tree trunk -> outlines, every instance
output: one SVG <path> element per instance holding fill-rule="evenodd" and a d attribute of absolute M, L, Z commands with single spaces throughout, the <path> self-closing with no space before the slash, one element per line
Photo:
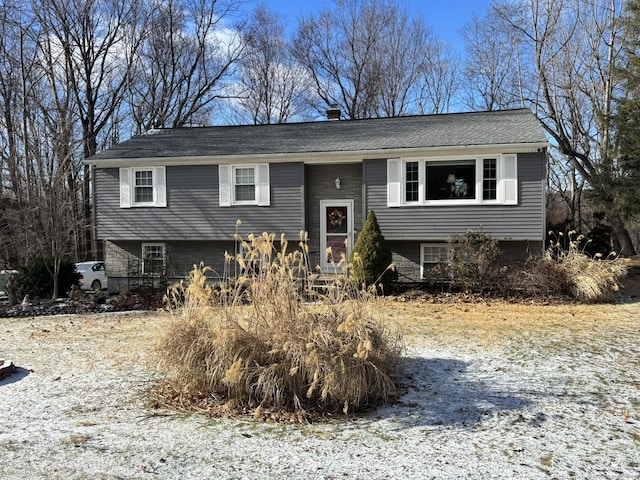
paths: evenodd
<path fill-rule="evenodd" d="M 637 252 L 634 247 L 630 234 L 625 226 L 616 222 L 616 224 L 612 225 L 613 231 L 617 238 L 620 249 L 619 255 L 627 257 L 635 256 Z"/>

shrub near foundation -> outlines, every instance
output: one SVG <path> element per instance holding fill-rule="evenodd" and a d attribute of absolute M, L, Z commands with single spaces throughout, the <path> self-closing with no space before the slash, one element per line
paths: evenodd
<path fill-rule="evenodd" d="M 596 254 L 593 258 L 585 253 L 585 245 L 581 245 L 585 237 L 581 235 L 575 236 L 577 232 L 571 231 L 569 235 L 569 243 L 568 250 L 563 249 L 559 238 L 549 246 L 539 266 L 547 271 L 555 270 L 560 272 L 564 277 L 561 285 L 573 299 L 584 302 L 607 302 L 615 300 L 619 292 L 621 280 L 627 274 L 627 266 L 619 260 L 614 252 L 603 258 L 602 254 Z"/>
<path fill-rule="evenodd" d="M 165 400 L 186 408 L 204 408 L 214 413 L 236 414 L 252 411 L 255 418 L 292 414 L 299 420 L 327 412 L 349 412 L 389 401 L 395 393 L 393 378 L 401 351 L 401 339 L 373 317 L 370 306 L 373 299 L 365 293 L 350 290 L 322 299 L 312 305 L 305 302 L 305 292 L 314 287 L 302 281 L 307 278 L 306 242 L 302 241 L 298 250 L 287 254 L 287 243 L 282 237 L 279 252 L 274 249 L 273 236 L 264 235 L 242 243 L 244 255 L 227 258 L 236 262 L 244 273 L 235 282 L 214 287 L 207 281 L 208 268 L 201 266 L 193 269 L 187 283 L 173 289 L 170 301 L 174 322 L 159 346 L 160 368 L 167 374 L 162 389 Z M 352 299 L 338 302 L 331 299 L 344 297 L 347 292 Z M 337 288 L 348 288 L 348 282 L 336 282 Z"/>
<path fill-rule="evenodd" d="M 392 252 L 381 231 L 374 211 L 370 210 L 362 230 L 359 234 L 350 257 L 350 278 L 356 287 L 379 286 L 384 294 L 389 292 L 394 276 L 395 268 L 393 264 Z"/>

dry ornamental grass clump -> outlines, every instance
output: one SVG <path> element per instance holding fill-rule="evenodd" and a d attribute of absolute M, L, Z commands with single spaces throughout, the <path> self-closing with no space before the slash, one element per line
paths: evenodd
<path fill-rule="evenodd" d="M 569 250 L 564 250 L 559 240 L 552 244 L 547 251 L 543 262 L 552 263 L 564 278 L 563 284 L 572 298 L 584 302 L 605 302 L 614 300 L 619 289 L 621 280 L 627 273 L 627 266 L 618 259 L 616 253 L 612 252 L 604 258 L 602 254 L 596 254 L 595 259 L 584 253 L 584 248 L 580 250 L 580 245 L 584 238 L 583 234 L 574 238 L 576 232 L 572 231 L 569 235 Z"/>
<path fill-rule="evenodd" d="M 337 278 L 330 295 L 321 297 L 319 302 L 306 303 L 306 295 L 316 291 L 308 280 L 306 233 L 302 237 L 299 250 L 288 253 L 286 240 L 282 237 L 276 250 L 273 236 L 264 235 L 242 242 L 242 255 L 228 256 L 228 262 L 235 261 L 243 273 L 237 279 L 214 286 L 207 280 L 207 266 L 195 267 L 186 283 L 174 288 L 169 303 L 175 320 L 160 345 L 160 368 L 167 374 L 161 390 L 166 400 L 186 408 L 200 407 L 215 412 L 234 414 L 252 411 L 255 417 L 291 415 L 300 420 L 327 412 L 350 412 L 388 401 L 396 393 L 393 378 L 401 351 L 401 339 L 373 317 L 371 304 L 374 299 L 371 293 L 353 291 L 348 283 Z"/>

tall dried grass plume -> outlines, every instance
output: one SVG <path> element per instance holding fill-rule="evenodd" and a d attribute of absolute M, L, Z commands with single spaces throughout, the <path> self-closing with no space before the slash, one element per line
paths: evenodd
<path fill-rule="evenodd" d="M 546 271 L 555 270 L 555 281 L 566 290 L 571 297 L 581 302 L 606 302 L 615 300 L 620 289 L 621 281 L 627 273 L 627 265 L 619 260 L 616 252 L 611 252 L 606 256 L 599 254 L 592 257 L 585 253 L 584 235 L 577 235 L 575 231 L 568 232 L 568 249 L 564 249 L 558 234 L 549 246 L 541 263 L 546 263 L 547 267 Z M 552 236 L 554 232 L 549 232 Z"/>
<path fill-rule="evenodd" d="M 160 369 L 166 374 L 161 390 L 166 401 L 187 409 L 201 408 L 211 412 L 234 414 L 252 412 L 257 419 L 275 415 L 305 421 L 309 416 L 340 412 L 347 413 L 389 401 L 396 393 L 394 377 L 398 370 L 402 344 L 400 335 L 392 331 L 374 315 L 375 298 L 370 292 L 355 291 L 348 281 L 338 278 L 327 293 L 319 292 L 309 274 L 307 235 L 302 231 L 299 248 L 289 252 L 285 237 L 276 241 L 273 235 L 250 236 L 245 240 L 237 237 L 240 247 L 237 254 L 227 254 L 227 262 L 233 262 L 240 273 L 238 277 L 214 284 L 207 278 L 208 268 L 202 265 L 195 266 L 186 281 L 173 288 L 167 300 L 174 321 L 159 345 Z"/>

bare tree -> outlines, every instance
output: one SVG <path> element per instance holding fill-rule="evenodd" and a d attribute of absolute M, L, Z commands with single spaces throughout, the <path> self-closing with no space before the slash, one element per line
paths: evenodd
<path fill-rule="evenodd" d="M 502 13 L 513 29 L 518 32 L 529 47 L 537 82 L 528 94 L 529 100 L 557 149 L 576 173 L 576 178 L 584 180 L 590 193 L 602 209 L 607 221 L 613 229 L 623 252 L 628 255 L 635 255 L 635 248 L 624 223 L 623 213 L 611 188 L 620 172 L 612 139 L 611 120 L 614 107 L 614 95 L 619 86 L 613 73 L 621 54 L 621 4 L 612 0 L 585 2 L 578 0 L 527 0 L 516 15 Z"/>
<path fill-rule="evenodd" d="M 448 109 L 457 85 L 457 62 L 446 45 L 436 39 L 421 17 L 410 18 L 407 10 L 388 0 L 336 0 L 334 8 L 325 10 L 300 22 L 293 49 L 294 56 L 307 70 L 313 80 L 318 100 L 315 106 L 320 113 L 328 106 L 337 105 L 348 119 L 381 116 L 396 116 L 419 112 L 424 113 L 440 112 Z"/>
<path fill-rule="evenodd" d="M 298 32 L 293 45 L 294 56 L 307 70 L 313 80 L 316 92 L 323 105 L 315 105 L 320 113 L 328 105 L 337 105 L 347 118 L 353 119 L 374 116 L 378 105 L 378 96 L 381 85 L 382 62 L 380 46 L 389 34 L 390 21 L 394 8 L 391 3 L 375 0 L 336 0 L 336 9 L 324 9 L 319 15 L 305 19 L 300 22 Z"/>
<path fill-rule="evenodd" d="M 465 42 L 466 59 L 462 75 L 465 87 L 464 91 L 465 95 L 464 102 L 469 109 L 487 111 L 522 106 L 524 102 L 523 93 L 519 83 L 523 80 L 521 45 L 521 41 L 516 32 L 511 28 L 507 28 L 503 16 L 507 6 L 503 6 L 501 11 L 491 9 L 483 19 L 474 15 L 461 31 Z"/>
<path fill-rule="evenodd" d="M 415 112 L 421 100 L 421 94 L 426 92 L 423 88 L 426 73 L 436 72 L 431 64 L 437 65 L 440 60 L 435 48 L 429 48 L 440 46 L 429 28 L 418 18 L 410 19 L 406 10 L 402 10 L 395 6 L 389 6 L 381 13 L 386 16 L 387 25 L 374 54 L 376 56 L 375 65 L 380 70 L 372 73 L 378 77 L 378 104 L 376 108 L 376 116 L 383 117 L 393 117 Z"/>
<path fill-rule="evenodd" d="M 99 136 L 109 128 L 111 122 L 122 101 L 135 53 L 140 43 L 141 29 L 136 29 L 139 12 L 138 0 L 44 0 L 33 8 L 47 39 L 43 53 L 49 56 L 49 69 L 53 69 L 63 62 L 67 73 L 66 84 L 73 99 L 81 127 L 82 157 L 88 157 L 96 153 L 100 145 Z M 97 246 L 91 227 L 90 173 L 88 167 L 84 167 L 82 178 L 82 221 L 85 226 L 85 237 L 87 245 L 82 251 L 97 255 Z M 79 163 L 82 158 L 75 158 Z"/>
<path fill-rule="evenodd" d="M 421 70 L 421 77 L 418 81 L 420 91 L 418 95 L 418 109 L 421 114 L 444 113 L 450 110 L 451 104 L 458 94 L 460 89 L 460 80 L 459 76 L 460 60 L 447 43 L 434 38 L 428 43 Z"/>
<path fill-rule="evenodd" d="M 224 28 L 224 22 L 239 4 L 240 0 L 151 0 L 146 8 L 150 15 L 148 34 L 136 59 L 133 77 L 129 87 L 129 102 L 137 134 L 152 128 L 175 127 L 196 124 L 208 123 L 211 106 L 215 100 L 226 97 L 226 81 L 232 77 L 233 69 L 243 50 L 243 45 L 240 41 L 235 30 Z"/>
<path fill-rule="evenodd" d="M 32 225 L 30 225 L 29 205 L 32 200 L 30 184 L 37 179 L 37 170 L 34 166 L 32 151 L 38 144 L 39 130 L 32 121 L 31 114 L 37 109 L 35 100 L 39 94 L 38 79 L 44 76 L 39 64 L 37 47 L 38 29 L 29 9 L 22 5 L 3 3 L 1 8 L 0 63 L 0 104 L 2 104 L 2 115 L 0 119 L 0 132 L 3 147 L 0 151 L 0 210 L 3 250 L 5 254 L 4 263 L 14 266 L 20 263 L 33 251 L 35 242 Z"/>
<path fill-rule="evenodd" d="M 47 35 L 31 11 L 23 7 L 12 11 L 2 19 L 3 34 L 2 65 L 9 68 L 0 69 L 0 89 L 4 102 L 2 123 L 6 128 L 8 149 L 3 154 L 9 175 L 3 179 L 3 206 L 0 224 L 3 229 L 3 247 L 9 261 L 21 263 L 31 256 L 36 255 L 52 260 L 50 273 L 54 284 L 54 298 L 59 295 L 58 276 L 63 258 L 73 259 L 78 252 L 77 231 L 83 229 L 84 223 L 79 220 L 81 185 L 79 181 L 81 144 L 74 136 L 78 111 L 70 87 L 70 73 L 66 63 L 59 61 L 63 54 L 52 36 Z"/>
<path fill-rule="evenodd" d="M 295 118 L 304 118 L 308 110 L 307 98 L 311 87 L 311 81 L 305 70 L 293 60 L 286 41 L 282 22 L 262 5 L 254 11 L 252 18 L 242 33 L 242 39 L 246 46 L 244 53 L 239 62 L 238 80 L 231 88 L 233 100 L 231 106 L 239 114 L 241 121 L 257 124 L 283 123 Z"/>

